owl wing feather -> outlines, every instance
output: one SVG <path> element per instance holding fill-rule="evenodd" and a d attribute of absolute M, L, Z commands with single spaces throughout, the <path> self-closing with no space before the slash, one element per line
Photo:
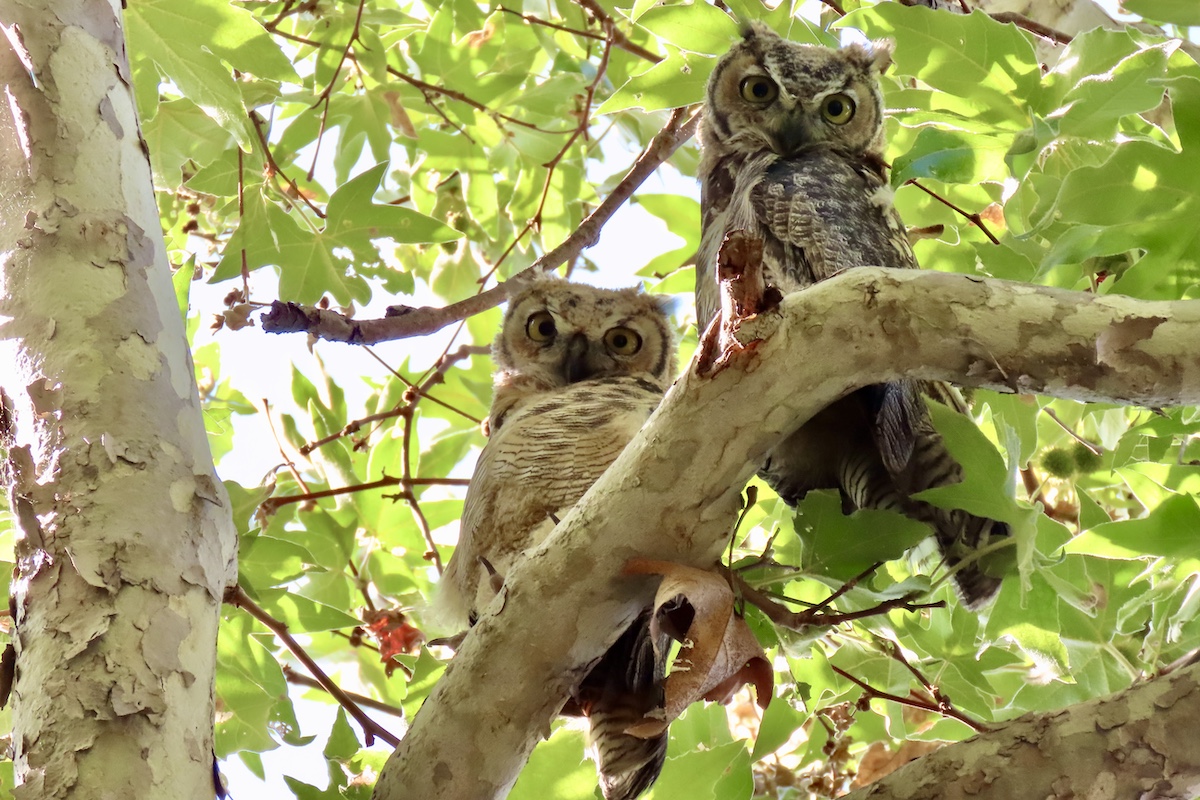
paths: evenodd
<path fill-rule="evenodd" d="M 616 458 L 657 405 L 663 394 L 661 387 L 634 375 L 575 383 L 525 402 L 509 413 L 480 454 L 465 499 L 458 546 L 446 570 L 439 599 L 443 617 L 462 624 L 490 599 L 490 587 L 479 559 L 484 557 L 502 577 L 523 552 L 540 543 L 554 526 L 553 518 L 561 519 Z"/>
<path fill-rule="evenodd" d="M 764 262 L 766 279 L 786 293 L 799 290 L 850 268 L 862 266 L 917 268 L 901 219 L 891 203 L 891 192 L 881 173 L 870 162 L 852 160 L 828 147 L 817 147 L 790 159 L 775 158 L 752 188 L 749 197 L 764 240 Z M 903 473 L 911 461 L 920 419 L 925 415 L 917 382 L 905 380 L 860 389 L 860 397 L 874 421 L 874 436 L 886 468 L 893 476 Z"/>

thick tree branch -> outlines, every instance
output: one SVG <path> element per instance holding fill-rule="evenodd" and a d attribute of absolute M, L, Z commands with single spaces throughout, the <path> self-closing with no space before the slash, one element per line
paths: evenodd
<path fill-rule="evenodd" d="M 846 800 L 900 800 L 904 798 L 947 800 L 969 796 L 974 800 L 1003 800 L 1030 797 L 1192 798 L 1200 791 L 1200 739 L 1194 735 L 1195 720 L 1200 716 L 1200 666 L 1193 667 L 1136 685 L 1120 693 L 1078 704 L 1065 710 L 1024 716 L 993 732 L 933 752 L 865 788 L 847 795 Z M 1055 790 L 1059 787 L 1071 787 L 1068 795 Z"/>
<path fill-rule="evenodd" d="M 382 319 L 355 320 L 330 310 L 276 301 L 262 317 L 262 330 L 273 333 L 306 332 L 321 339 L 358 344 L 371 344 L 433 333 L 449 325 L 499 305 L 507 298 L 507 281 L 471 297 L 444 307 L 393 307 L 393 315 Z M 605 199 L 568 238 L 508 281 L 519 281 L 524 276 L 555 268 L 569 261 L 597 242 L 604 224 L 647 178 L 683 144 L 694 135 L 700 120 L 699 111 L 688 117 L 685 108 L 675 111 L 666 125 L 652 140 L 625 176 Z"/>
<path fill-rule="evenodd" d="M 1200 301 L 1150 302 L 931 272 L 859 268 L 786 298 L 780 307 L 740 324 L 741 347 L 707 376 L 688 368 L 640 433 L 538 550 L 507 575 L 505 587 L 470 634 L 381 774 L 374 798 L 500 798 L 580 677 L 650 598 L 652 587 L 642 579 L 619 577 L 625 561 L 635 556 L 709 567 L 718 557 L 740 509 L 740 490 L 771 446 L 833 400 L 858 387 L 908 375 L 1009 391 L 1039 392 L 1060 397 L 1158 405 L 1200 402 Z M 1048 796 L 1051 788 L 1029 786 L 1022 796 Z"/>

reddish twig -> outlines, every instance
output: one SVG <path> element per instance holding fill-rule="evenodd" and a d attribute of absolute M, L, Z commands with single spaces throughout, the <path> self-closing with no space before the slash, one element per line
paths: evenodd
<path fill-rule="evenodd" d="M 1021 14 L 1014 12 L 998 12 L 989 14 L 994 20 L 1003 23 L 1009 23 L 1055 43 L 1065 45 L 1074 40 L 1072 36 L 1044 25 Z"/>
<path fill-rule="evenodd" d="M 398 746 L 400 740 L 365 714 L 355 701 L 334 682 L 328 676 L 296 641 L 291 635 L 286 624 L 277 620 L 251 599 L 238 585 L 226 591 L 225 602 L 243 609 L 273 632 L 289 651 L 298 659 L 320 684 L 322 688 L 335 698 L 339 703 L 359 724 L 363 730 L 367 747 L 372 745 L 376 736 L 394 747 Z"/>
<path fill-rule="evenodd" d="M 266 418 L 277 447 L 284 464 L 288 469 L 297 483 L 303 488 L 305 492 L 309 492 L 310 490 L 301 473 L 294 461 L 287 453 L 276 429 L 274 423 L 269 402 L 265 397 L 262 401 Z M 302 456 L 308 454 L 301 451 Z"/>
<path fill-rule="evenodd" d="M 988 239 L 994 244 L 999 246 L 1000 242 L 987 227 L 978 213 L 969 213 L 946 198 L 922 185 L 917 179 L 910 179 L 905 182 L 917 187 L 961 215 L 981 230 Z"/>
<path fill-rule="evenodd" d="M 410 488 L 393 497 L 405 500 L 413 511 L 427 546 L 427 551 L 423 556 L 433 563 L 440 577 L 443 573 L 443 564 L 432 535 L 432 531 L 415 495 Z M 403 428 L 401 458 L 403 473 L 402 480 L 406 482 L 406 487 L 412 487 L 411 466 L 411 442 L 413 427 L 413 409 L 411 405 L 401 416 Z"/>
<path fill-rule="evenodd" d="M 469 479 L 437 478 L 407 478 L 386 476 L 378 480 L 355 485 L 324 490 L 307 492 L 302 494 L 272 497 L 265 500 L 260 504 L 260 509 L 265 513 L 273 513 L 285 505 L 332 497 L 380 488 L 399 486 L 409 489 L 415 486 L 469 486 Z"/>
<path fill-rule="evenodd" d="M 351 56 L 353 46 L 359 39 L 362 19 L 366 0 L 359 0 L 358 7 L 353 27 L 336 66 L 328 83 L 313 104 L 314 109 L 319 103 L 322 107 L 319 128 L 314 149 L 312 164 L 307 174 L 307 178 L 311 181 L 315 174 L 319 153 L 327 123 L 332 93 L 335 88 L 343 65 Z"/>
<path fill-rule="evenodd" d="M 875 689 L 831 663 L 830 668 L 837 674 L 853 683 L 865 692 L 864 699 L 881 699 L 910 707 L 933 712 L 958 720 L 979 733 L 985 733 L 990 731 L 991 727 L 972 718 L 955 708 L 947 701 L 941 706 L 924 698 L 903 697 Z"/>
<path fill-rule="evenodd" d="M 600 5 L 596 0 L 576 0 L 578 5 L 589 12 L 603 27 L 607 24 L 610 30 L 609 36 L 616 47 L 654 63 L 662 62 L 663 58 L 653 53 L 645 48 L 630 41 L 626 35 L 616 27 L 615 22 Z"/>
<path fill-rule="evenodd" d="M 273 178 L 279 177 L 286 182 L 290 192 L 281 190 L 280 194 L 286 199 L 294 197 L 300 200 L 320 219 L 326 219 L 326 213 L 309 200 L 305 193 L 299 186 L 297 182 L 288 176 L 275 160 L 269 146 L 266 132 L 262 129 L 266 122 L 256 111 L 252 111 L 249 116 L 254 127 L 267 164 L 267 176 Z"/>
<path fill-rule="evenodd" d="M 343 693 L 361 707 L 371 708 L 403 719 L 405 715 L 403 709 L 357 693 L 345 692 Z M 327 691 L 325 686 L 318 680 L 299 673 L 287 663 L 282 666 L 282 671 L 287 682 L 298 685 Z"/>

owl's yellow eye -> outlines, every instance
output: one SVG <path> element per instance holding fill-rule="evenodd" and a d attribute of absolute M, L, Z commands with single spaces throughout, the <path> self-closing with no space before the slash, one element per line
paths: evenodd
<path fill-rule="evenodd" d="M 641 349 L 643 339 L 634 331 L 625 327 L 617 327 L 607 331 L 604 337 L 604 341 L 609 350 L 615 354 L 625 356 L 633 355 Z"/>
<path fill-rule="evenodd" d="M 557 331 L 553 316 L 548 312 L 542 311 L 534 314 L 529 317 L 526 324 L 526 332 L 530 339 L 539 343 L 547 343 L 555 337 Z"/>
<path fill-rule="evenodd" d="M 821 112 L 824 118 L 831 123 L 839 125 L 845 124 L 853 118 L 856 108 L 854 100 L 845 94 L 839 93 L 825 98 L 822 103 Z"/>
<path fill-rule="evenodd" d="M 763 76 L 751 76 L 742 80 L 740 87 L 740 93 L 743 99 L 753 103 L 764 104 L 773 101 L 778 93 L 778 88 L 774 82 Z"/>

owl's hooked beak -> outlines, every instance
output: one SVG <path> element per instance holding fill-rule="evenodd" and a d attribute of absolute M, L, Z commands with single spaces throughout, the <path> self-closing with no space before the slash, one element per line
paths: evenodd
<path fill-rule="evenodd" d="M 806 147 L 812 144 L 814 140 L 813 134 L 808 125 L 804 110 L 799 105 L 785 116 L 774 135 L 775 149 L 777 154 L 783 157 L 793 156 Z"/>
<path fill-rule="evenodd" d="M 563 374 L 568 384 L 585 380 L 595 374 L 588 359 L 589 343 L 585 333 L 575 333 L 568 342 L 565 355 L 562 364 Z"/>

